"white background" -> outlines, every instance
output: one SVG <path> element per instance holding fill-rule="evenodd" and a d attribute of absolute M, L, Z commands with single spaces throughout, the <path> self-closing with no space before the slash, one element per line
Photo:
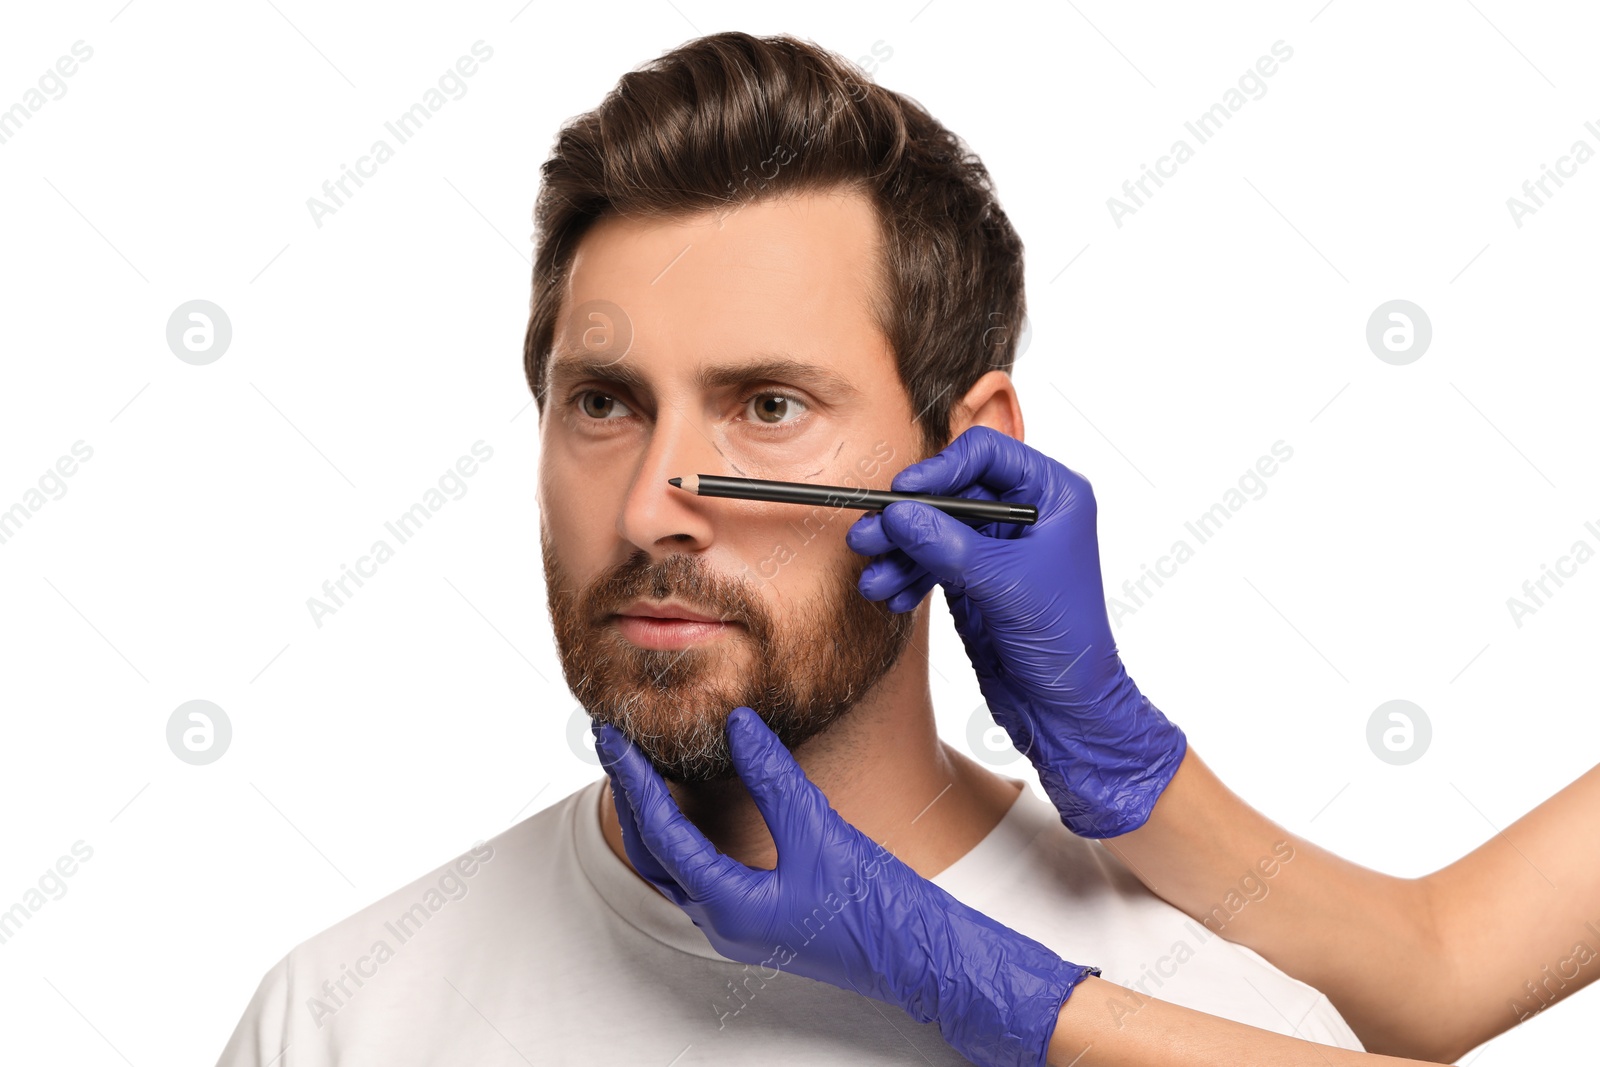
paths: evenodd
<path fill-rule="evenodd" d="M 889 50 L 873 78 L 920 101 L 982 155 L 1027 249 L 1032 343 L 1015 370 L 1030 441 L 1095 484 L 1107 593 L 1157 559 L 1279 439 L 1294 457 L 1116 633 L 1131 673 L 1237 792 L 1293 830 L 1372 868 L 1418 876 L 1460 857 L 1595 763 L 1600 744 L 1591 671 L 1600 565 L 1591 561 L 1518 628 L 1505 602 L 1600 521 L 1594 473 L 1596 160 L 1516 227 L 1505 201 L 1600 123 L 1592 8 L 1485 0 L 1410 4 L 1040 5 L 953 0 L 745 5 L 663 0 L 628 4 L 315 5 L 296 0 L 102 2 L 8 7 L 0 40 L 0 109 L 14 105 L 80 39 L 94 54 L 0 149 L 0 510 L 14 505 L 80 439 L 94 454 L 0 549 L 4 732 L 0 909 L 15 903 L 79 839 L 94 853 L 0 953 L 0 1061 L 212 1063 L 262 974 L 293 945 L 598 776 L 566 741 L 571 711 L 545 609 L 534 503 L 538 426 L 521 370 L 536 175 L 561 120 L 593 107 L 623 72 L 702 32 L 794 32 L 851 58 Z M 305 606 L 479 439 L 495 453 L 426 527 L 319 629 Z M 494 57 L 320 229 L 305 206 L 481 38 Z M 1115 225 L 1105 202 L 1167 148 L 1280 39 L 1294 55 L 1138 212 Z M 1592 990 L 1463 1058 L 1488 1067 L 1588 1049 Z M 936 593 L 933 690 L 944 736 L 964 746 L 978 689 Z M 232 720 L 232 746 L 216 764 L 190 767 L 167 749 L 167 718 L 189 699 L 214 700 Z M 168 315 L 193 298 L 217 302 L 232 320 L 232 346 L 210 366 L 181 363 L 166 345 Z M 1432 720 L 1432 746 L 1412 765 L 1389 766 L 1367 748 L 1367 718 L 1393 698 L 1414 700 Z M 1416 363 L 1390 366 L 1366 347 L 1368 315 L 1397 297 L 1427 311 L 1434 341 Z"/>

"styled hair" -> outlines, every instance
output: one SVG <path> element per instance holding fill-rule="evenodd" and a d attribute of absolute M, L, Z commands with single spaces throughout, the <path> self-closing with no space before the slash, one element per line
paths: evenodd
<path fill-rule="evenodd" d="M 733 209 L 743 202 L 807 192 L 840 189 L 864 193 L 876 209 L 883 249 L 877 277 L 869 281 L 875 320 L 893 351 L 928 456 L 950 443 L 952 409 L 974 382 L 990 369 L 1010 372 L 1025 313 L 1022 243 L 996 200 L 987 169 L 962 141 L 911 98 L 871 83 L 859 68 L 810 42 L 787 35 L 757 37 L 739 31 L 698 37 L 623 76 L 596 109 L 565 122 L 541 171 L 542 181 L 535 208 L 535 251 L 530 318 L 525 338 L 524 371 L 543 417 L 547 367 L 568 272 L 581 237 L 603 215 L 665 219 Z"/>

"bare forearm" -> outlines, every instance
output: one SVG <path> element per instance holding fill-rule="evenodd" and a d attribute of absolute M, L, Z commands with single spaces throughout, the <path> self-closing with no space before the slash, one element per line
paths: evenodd
<path fill-rule="evenodd" d="M 1247 945 L 1290 974 L 1326 993 L 1368 1048 L 1398 1055 L 1450 1060 L 1600 977 L 1600 808 L 1600 768 L 1593 769 L 1461 860 L 1422 879 L 1395 878 L 1347 861 L 1283 829 L 1236 797 L 1191 750 L 1143 828 L 1104 843 L 1157 894 L 1231 940 Z"/>
<path fill-rule="evenodd" d="M 1127 1012 L 1127 991 L 1114 983 L 1088 977 L 1073 990 L 1061 1012 L 1047 1053 L 1049 1067 L 1237 1067 L 1240 1063 L 1270 1063 L 1280 1067 L 1390 1067 L 1430 1062 L 1347 1050 L 1279 1034 L 1146 997 L 1136 1011 Z"/>
<path fill-rule="evenodd" d="M 1424 879 L 1432 894 L 1441 939 L 1457 962 L 1455 988 L 1460 1003 L 1469 1008 L 1461 1020 L 1463 1050 L 1477 1045 L 1600 977 L 1600 766 L 1584 774 L 1461 859 Z M 1474 787 L 1474 801 L 1485 802 Z"/>
<path fill-rule="evenodd" d="M 1451 1002 L 1449 982 L 1441 979 L 1441 954 L 1427 887 L 1419 880 L 1397 878 L 1351 863 L 1285 830 L 1232 793 L 1191 749 L 1142 828 L 1104 842 L 1153 891 L 1212 930 L 1257 951 L 1286 972 L 1325 993 L 1369 1049 L 1400 1055 L 1434 1057 L 1451 1047 L 1461 1006 Z"/>

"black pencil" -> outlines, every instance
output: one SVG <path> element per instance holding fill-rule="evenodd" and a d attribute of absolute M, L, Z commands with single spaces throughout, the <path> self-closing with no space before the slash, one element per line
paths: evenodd
<path fill-rule="evenodd" d="M 746 478 L 694 474 L 668 479 L 669 484 L 700 496 L 746 499 L 815 506 L 854 508 L 873 511 L 881 510 L 893 502 L 914 501 L 936 507 L 962 522 L 975 526 L 994 521 L 1031 525 L 1037 521 L 1037 510 L 1033 505 L 927 494 L 863 489 L 840 486 Z"/>

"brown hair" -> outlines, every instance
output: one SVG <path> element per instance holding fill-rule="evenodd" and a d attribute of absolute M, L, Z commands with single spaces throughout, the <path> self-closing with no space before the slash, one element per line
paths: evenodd
<path fill-rule="evenodd" d="M 952 409 L 970 386 L 989 369 L 1010 371 L 1025 311 L 1022 244 L 995 198 L 988 170 L 963 142 L 910 97 L 876 86 L 842 58 L 789 35 L 763 37 L 729 31 L 697 38 L 624 76 L 596 109 L 565 122 L 545 163 L 535 211 L 536 259 L 523 363 L 542 418 L 544 381 L 567 271 L 582 235 L 603 214 L 667 218 L 730 208 L 742 200 L 839 187 L 860 190 L 875 204 L 883 235 L 884 261 L 874 292 L 878 324 L 891 345 L 929 456 L 949 443 Z"/>

